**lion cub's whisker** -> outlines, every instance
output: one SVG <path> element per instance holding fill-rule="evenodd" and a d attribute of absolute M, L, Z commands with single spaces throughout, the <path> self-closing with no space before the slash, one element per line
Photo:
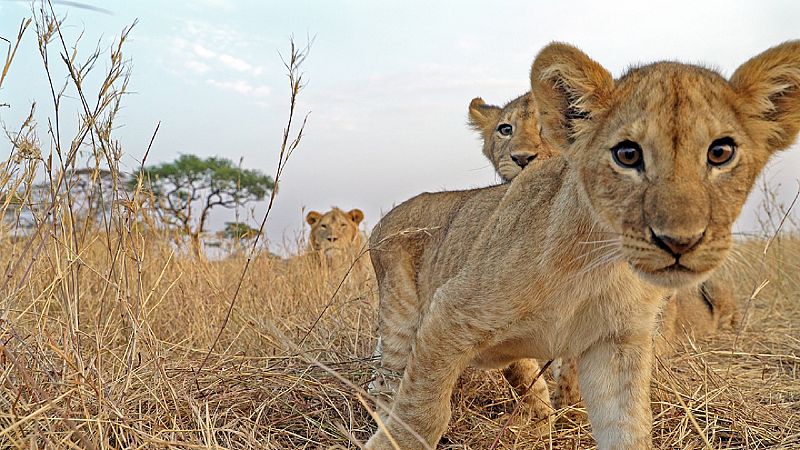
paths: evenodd
<path fill-rule="evenodd" d="M 621 243 L 621 239 L 619 238 L 615 238 L 615 239 L 587 241 L 578 242 L 578 244 L 585 245 L 593 244 L 606 243 Z"/>
<path fill-rule="evenodd" d="M 615 242 L 609 244 L 603 245 L 585 252 L 578 256 L 574 258 L 571 262 L 575 262 L 589 257 L 598 252 L 612 248 L 617 248 L 619 243 Z"/>
<path fill-rule="evenodd" d="M 603 255 L 599 259 L 595 260 L 588 266 L 583 269 L 579 272 L 574 275 L 575 278 L 581 277 L 597 269 L 602 266 L 607 265 L 620 260 L 622 255 L 622 250 L 618 248 L 608 253 Z"/>

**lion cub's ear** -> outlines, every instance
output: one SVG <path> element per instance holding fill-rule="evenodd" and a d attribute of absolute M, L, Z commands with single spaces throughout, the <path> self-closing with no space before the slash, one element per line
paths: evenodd
<path fill-rule="evenodd" d="M 563 150 L 567 149 L 572 142 L 592 128 L 594 117 L 608 108 L 614 89 L 614 79 L 608 71 L 577 48 L 566 44 L 554 42 L 544 48 L 537 56 L 533 63 L 531 71 L 531 82 L 533 97 L 537 100 L 543 134 L 546 140 Z"/>
<path fill-rule="evenodd" d="M 306 221 L 309 225 L 313 226 L 321 219 L 322 215 L 318 212 L 314 211 L 310 211 L 306 216 Z"/>
<path fill-rule="evenodd" d="M 754 138 L 767 143 L 771 150 L 780 150 L 789 147 L 794 141 L 800 130 L 800 40 L 794 40 L 775 46 L 754 57 L 740 66 L 731 77 L 730 83 L 742 98 L 741 107 L 744 113 L 753 121 L 748 128 L 759 135 Z"/>
<path fill-rule="evenodd" d="M 347 212 L 347 217 L 357 225 L 364 219 L 364 216 L 363 212 L 359 209 L 353 209 Z"/>
<path fill-rule="evenodd" d="M 494 129 L 497 124 L 502 109 L 500 107 L 492 105 L 487 105 L 481 97 L 476 97 L 470 102 L 469 109 L 469 123 L 472 128 L 479 132 L 485 132 L 489 133 L 494 131 Z"/>

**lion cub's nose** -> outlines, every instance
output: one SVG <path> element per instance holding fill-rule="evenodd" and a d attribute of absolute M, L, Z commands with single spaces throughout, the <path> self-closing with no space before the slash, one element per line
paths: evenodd
<path fill-rule="evenodd" d="M 510 157 L 516 164 L 522 168 L 526 167 L 529 163 L 536 159 L 538 155 L 536 154 L 525 153 L 523 154 L 511 154 Z"/>
<path fill-rule="evenodd" d="M 330 242 L 335 242 L 338 238 L 334 236 L 330 236 L 326 239 Z"/>
<path fill-rule="evenodd" d="M 683 237 L 679 238 L 672 237 L 665 234 L 657 234 L 651 227 L 651 239 L 655 245 L 664 250 L 677 257 L 682 255 L 688 252 L 697 246 L 704 237 L 705 232 L 686 238 Z"/>

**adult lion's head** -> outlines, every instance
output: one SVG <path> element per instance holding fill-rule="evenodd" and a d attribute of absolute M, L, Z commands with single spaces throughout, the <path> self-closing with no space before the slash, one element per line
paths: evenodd
<path fill-rule="evenodd" d="M 538 103 L 544 138 L 558 147 L 579 178 L 580 191 L 598 221 L 607 230 L 609 242 L 616 240 L 621 255 L 642 278 L 670 288 L 699 282 L 721 263 L 731 247 L 731 229 L 758 174 L 773 154 L 792 145 L 800 129 L 800 41 L 791 41 L 770 49 L 742 64 L 728 80 L 710 69 L 667 61 L 634 68 L 616 81 L 607 70 L 575 47 L 555 42 L 542 50 L 535 60 L 531 71 L 532 91 Z"/>
<path fill-rule="evenodd" d="M 323 214 L 316 211 L 309 212 L 306 216 L 306 221 L 310 226 L 309 246 L 310 250 L 321 252 L 330 257 L 342 252 L 353 250 L 359 250 L 363 243 L 363 238 L 359 229 L 359 225 L 365 216 L 360 209 L 353 209 L 347 212 L 334 208 Z"/>
<path fill-rule="evenodd" d="M 552 156 L 556 151 L 551 147 L 542 142 L 535 101 L 529 92 L 509 102 L 503 108 L 487 104 L 479 97 L 473 99 L 469 106 L 469 123 L 483 137 L 483 153 L 491 162 L 503 181 L 509 181 L 519 174 L 521 170 L 534 161 Z"/>

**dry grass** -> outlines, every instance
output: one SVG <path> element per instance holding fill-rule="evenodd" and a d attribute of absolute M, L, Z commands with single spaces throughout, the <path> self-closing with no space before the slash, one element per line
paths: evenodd
<path fill-rule="evenodd" d="M 319 270 L 312 259 L 297 258 L 287 262 L 265 258 L 256 258 L 217 349 L 201 372 L 196 372 L 218 329 L 238 280 L 229 275 L 240 271 L 244 258 L 205 263 L 173 255 L 168 245 L 151 245 L 146 252 L 140 275 L 121 266 L 113 280 L 106 276 L 110 263 L 106 243 L 99 240 L 86 247 L 71 269 L 55 243 L 46 246 L 26 286 L 4 300 L 1 412 L 2 438 L 15 448 L 47 447 L 61 448 L 71 441 L 78 447 L 113 448 L 314 448 L 338 445 L 349 448 L 348 433 L 363 441 L 374 426 L 355 389 L 317 365 L 317 361 L 362 388 L 369 381 L 376 305 L 372 280 L 346 282 L 334 297 L 340 278 Z M 774 245 L 790 257 L 769 257 L 770 282 L 750 304 L 745 327 L 690 346 L 659 365 L 653 384 L 656 448 L 702 448 L 703 442 L 687 410 L 714 448 L 791 448 L 800 445 L 800 373 L 800 309 L 796 303 L 799 280 L 778 275 L 778 266 L 797 268 L 800 263 L 800 239 L 786 239 Z M 490 448 L 515 403 L 500 374 L 469 371 L 455 390 L 453 423 L 446 437 L 454 448 Z M 512 429 L 502 435 L 499 448 L 589 448 L 592 444 L 586 419 L 562 417 L 544 437 L 529 429 Z M 752 276 L 736 283 L 743 308 L 758 277 Z M 762 243 L 753 241 L 741 247 L 757 249 Z M 76 320 L 73 334 L 68 322 Z M 13 255 L 8 247 L 0 254 Z"/>
<path fill-rule="evenodd" d="M 377 302 L 374 281 L 324 271 L 310 258 L 299 257 L 284 261 L 264 256 L 236 256 L 213 262 L 188 257 L 142 208 L 144 192 L 104 191 L 104 202 L 112 206 L 100 221 L 78 220 L 85 211 L 67 173 L 76 167 L 77 149 L 89 149 L 97 170 L 118 171 L 120 145 L 111 138 L 113 116 L 125 91 L 127 69 L 118 47 L 113 47 L 107 76 L 95 95 L 84 96 L 83 76 L 71 76 L 66 91 L 81 99 L 98 99 L 96 105 L 87 104 L 75 137 L 53 139 L 53 165 L 46 166 L 35 127 L 29 120 L 10 135 L 14 144 L 11 157 L 0 169 L 6 218 L 15 219 L 14 204 L 34 202 L 31 183 L 44 172 L 49 183 L 44 195 L 29 206 L 35 220 L 33 230 L 23 232 L 11 219 L 0 240 L 0 259 L 5 275 L 0 284 L 0 448 L 232 448 L 358 448 L 352 439 L 364 441 L 375 427 L 367 409 L 375 407 L 360 391 L 370 379 Z M 744 314 L 740 328 L 700 342 L 689 343 L 675 356 L 659 362 L 652 384 L 655 448 L 800 448 L 800 244 L 798 235 L 780 234 L 764 257 L 765 238 L 741 240 L 725 271 L 735 289 Z M 467 372 L 455 390 L 452 422 L 441 448 L 591 448 L 593 443 L 583 411 L 562 411 L 542 434 L 531 427 L 503 427 L 516 402 L 499 373 L 472 371 Z M 45 48 L 70 55 L 45 4 L 37 17 L 38 38 Z M 781 215 L 767 215 L 765 230 L 773 232 Z M 66 58 L 77 75 L 78 58 Z M 283 145 L 298 147 L 287 132 Z M 71 142 L 63 150 L 57 142 Z M 62 98 L 56 85 L 53 97 Z"/>

